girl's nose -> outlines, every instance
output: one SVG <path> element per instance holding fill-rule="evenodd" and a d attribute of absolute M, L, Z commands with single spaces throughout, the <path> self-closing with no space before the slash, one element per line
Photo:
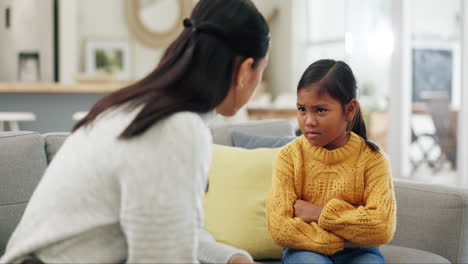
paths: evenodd
<path fill-rule="evenodd" d="M 318 123 L 315 116 L 311 114 L 310 114 L 306 116 L 305 125 L 308 126 L 315 127 L 319 124 Z"/>

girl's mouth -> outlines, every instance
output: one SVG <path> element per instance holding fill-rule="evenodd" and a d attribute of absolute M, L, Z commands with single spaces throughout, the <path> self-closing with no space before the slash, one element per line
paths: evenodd
<path fill-rule="evenodd" d="M 310 139 L 315 139 L 321 136 L 321 133 L 313 131 L 310 131 L 306 132 L 306 137 Z"/>

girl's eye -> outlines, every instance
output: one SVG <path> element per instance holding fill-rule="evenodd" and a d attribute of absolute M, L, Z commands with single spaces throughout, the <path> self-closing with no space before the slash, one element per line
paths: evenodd
<path fill-rule="evenodd" d="M 323 113 L 327 111 L 326 109 L 322 108 L 317 108 L 317 112 L 319 113 Z"/>
<path fill-rule="evenodd" d="M 306 109 L 303 107 L 298 107 L 298 111 L 304 113 L 302 112 L 306 112 Z"/>

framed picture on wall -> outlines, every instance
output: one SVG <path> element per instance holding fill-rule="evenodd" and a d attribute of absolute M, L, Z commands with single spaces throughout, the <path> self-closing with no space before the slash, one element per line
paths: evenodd
<path fill-rule="evenodd" d="M 129 45 L 127 41 L 97 40 L 88 40 L 86 43 L 86 73 L 92 75 L 92 74 L 101 75 L 109 75 L 115 77 L 115 79 L 122 81 L 130 80 L 130 62 Z"/>

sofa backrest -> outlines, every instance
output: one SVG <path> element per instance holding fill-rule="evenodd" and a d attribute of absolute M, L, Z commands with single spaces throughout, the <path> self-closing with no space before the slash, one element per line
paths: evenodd
<path fill-rule="evenodd" d="M 391 244 L 419 249 L 435 253 L 444 257 L 452 263 L 468 263 L 468 190 L 460 188 L 456 188 L 437 185 L 433 185 L 410 182 L 398 178 L 395 182 L 395 192 L 397 203 L 397 227 L 396 232 Z"/>
<path fill-rule="evenodd" d="M 44 150 L 44 140 L 40 134 L 32 132 L 2 132 L 0 135 L 0 255 L 3 255 L 7 241 L 16 226 L 21 218 L 25 207 L 45 170 L 47 166 L 47 159 Z"/>
<path fill-rule="evenodd" d="M 291 121 L 287 120 L 280 119 L 276 120 L 259 120 L 237 123 L 228 123 L 224 124 L 216 125 L 210 127 L 213 138 L 213 143 L 223 145 L 232 146 L 233 142 L 231 136 L 233 131 L 241 132 L 255 135 L 264 136 L 290 136 L 294 135 L 294 130 Z"/>
<path fill-rule="evenodd" d="M 235 131 L 257 135 L 266 136 L 290 136 L 294 135 L 294 129 L 291 122 L 292 121 L 279 119 L 277 120 L 261 120 L 237 123 L 218 124 L 210 127 L 213 138 L 213 143 L 223 145 L 232 146 L 233 142 L 232 143 L 231 133 Z M 45 149 L 48 162 L 50 162 L 65 140 L 69 133 L 48 133 L 43 135 L 45 143 Z"/>

